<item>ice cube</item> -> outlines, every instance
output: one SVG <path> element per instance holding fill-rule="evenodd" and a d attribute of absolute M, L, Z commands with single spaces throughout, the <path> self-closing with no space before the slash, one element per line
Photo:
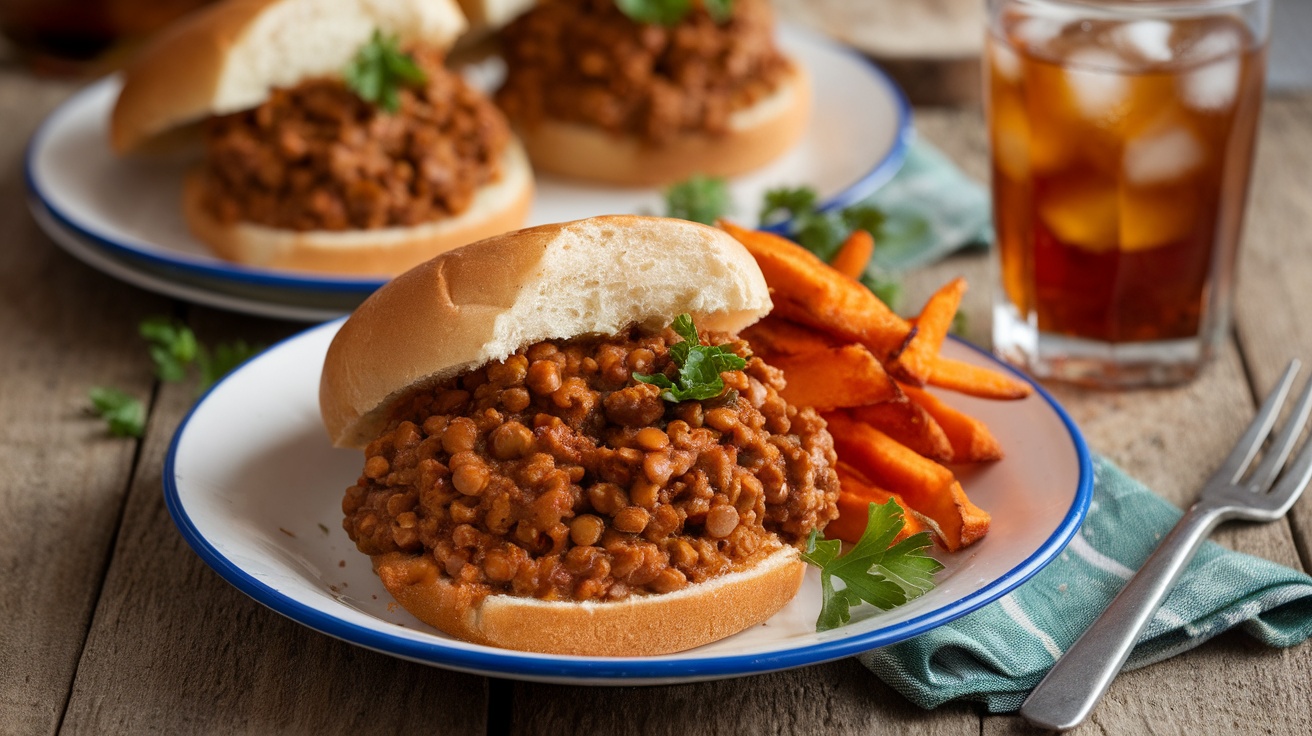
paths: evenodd
<path fill-rule="evenodd" d="M 1123 189 L 1121 193 L 1119 216 L 1119 231 L 1120 249 L 1124 252 L 1134 252 L 1147 250 L 1181 242 L 1189 238 L 1197 226 L 1199 210 L 1193 191 L 1186 187 L 1168 188 L 1158 187 L 1148 190 Z"/>
<path fill-rule="evenodd" d="M 993 146 L 993 156 L 1003 174 L 1016 182 L 1026 182 L 1030 173 L 1029 146 L 1030 136 L 1030 127 L 1023 106 L 1015 95 L 997 95 L 993 98 L 991 115 Z"/>
<path fill-rule="evenodd" d="M 1178 122 L 1166 121 L 1150 127 L 1146 131 L 1126 141 L 1123 156 L 1123 169 L 1126 180 L 1135 185 L 1160 184 L 1183 178 L 1196 169 L 1205 161 L 1205 149 L 1194 133 Z"/>
<path fill-rule="evenodd" d="M 1011 29 L 1011 34 L 1018 43 L 1034 51 L 1042 51 L 1048 48 L 1053 41 L 1061 36 L 1065 30 L 1067 22 L 1066 18 L 1054 17 L 1030 17 L 1016 23 Z"/>
<path fill-rule="evenodd" d="M 1233 105 L 1238 94 L 1242 69 L 1240 57 L 1231 56 L 1207 64 L 1180 77 L 1181 94 L 1186 104 L 1194 109 L 1210 112 L 1221 112 Z"/>
<path fill-rule="evenodd" d="M 1170 61 L 1174 55 L 1170 42 L 1173 28 L 1169 22 L 1158 20 L 1144 20 L 1125 23 L 1114 28 L 1110 34 L 1113 42 L 1122 49 L 1146 61 L 1153 62 L 1163 62 Z"/>
<path fill-rule="evenodd" d="M 1129 80 L 1119 71 L 1127 68 L 1127 60 L 1111 50 L 1094 47 L 1085 47 L 1072 52 L 1066 59 L 1065 75 L 1071 98 L 1078 110 L 1084 117 L 1094 119 L 1107 116 L 1128 99 L 1130 88 Z"/>
<path fill-rule="evenodd" d="M 1076 177 L 1052 182 L 1046 190 L 1037 195 L 1038 214 L 1042 222 L 1062 244 L 1094 252 L 1105 252 L 1117 250 L 1119 237 L 1118 194 L 1115 183 Z"/>
<path fill-rule="evenodd" d="M 1021 61 L 1017 53 L 1000 40 L 992 39 L 988 45 L 989 49 L 989 57 L 993 69 L 1003 78 L 1010 81 L 1019 81 L 1021 74 Z"/>

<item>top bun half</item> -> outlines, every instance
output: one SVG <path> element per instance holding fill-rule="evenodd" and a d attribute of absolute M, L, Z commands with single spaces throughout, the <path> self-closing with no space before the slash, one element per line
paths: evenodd
<path fill-rule="evenodd" d="M 659 330 L 681 313 L 691 313 L 699 329 L 736 332 L 758 320 L 772 308 L 767 285 L 754 259 L 740 243 L 721 230 L 682 220 L 634 216 L 606 216 L 536 227 L 485 239 L 441 255 L 397 277 L 367 299 L 342 326 L 327 352 L 320 385 L 320 410 L 331 439 L 339 447 L 363 447 L 381 432 L 396 401 L 416 387 L 434 385 L 470 369 L 505 358 L 519 349 L 541 341 L 591 335 L 614 335 L 632 324 Z"/>
<path fill-rule="evenodd" d="M 110 134 L 112 148 L 121 153 L 132 151 L 158 135 L 205 118 L 253 108 L 265 102 L 273 88 L 290 87 L 307 78 L 340 73 L 376 30 L 399 37 L 402 44 L 419 42 L 447 49 L 468 25 L 455 0 L 226 0 L 191 14 L 160 34 L 127 69 L 123 88 L 111 117 Z"/>

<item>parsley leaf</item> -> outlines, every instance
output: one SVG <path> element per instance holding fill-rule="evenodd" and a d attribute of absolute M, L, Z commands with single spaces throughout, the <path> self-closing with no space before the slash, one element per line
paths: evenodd
<path fill-rule="evenodd" d="M 944 566 L 924 551 L 933 545 L 929 533 L 921 532 L 894 544 L 894 540 L 904 525 L 903 509 L 892 498 L 883 504 L 869 503 L 867 528 L 855 546 L 846 554 L 840 556 L 841 541 L 823 539 L 818 530 L 813 529 L 801 558 L 821 570 L 822 608 L 816 624 L 817 631 L 823 631 L 847 624 L 851 618 L 850 607 L 864 601 L 882 610 L 888 610 L 920 596 L 934 587 L 933 576 Z M 834 577 L 845 583 L 842 589 L 834 587 Z"/>
<path fill-rule="evenodd" d="M 891 309 L 897 311 L 902 295 L 902 285 L 900 281 L 875 266 L 871 266 L 859 281 Z"/>
<path fill-rule="evenodd" d="M 781 187 L 767 190 L 764 196 L 764 202 L 760 217 L 761 224 L 765 226 L 774 225 L 802 214 L 812 213 L 816 208 L 817 193 L 810 187 Z"/>
<path fill-rule="evenodd" d="M 785 187 L 768 190 L 764 196 L 762 209 L 759 218 L 761 227 L 769 227 L 788 222 L 788 230 L 785 235 L 823 260 L 830 261 L 853 230 L 866 229 L 878 242 L 887 232 L 887 217 L 883 211 L 871 204 L 855 204 L 838 211 L 821 212 L 817 208 L 818 196 L 810 187 Z M 895 277 L 872 262 L 860 281 L 890 307 L 896 310 L 901 288 Z"/>
<path fill-rule="evenodd" d="M 690 314 L 681 314 L 672 322 L 671 328 L 684 339 L 670 347 L 671 359 L 680 370 L 675 381 L 661 373 L 647 375 L 634 373 L 633 378 L 640 382 L 655 385 L 663 389 L 661 396 L 664 400 L 675 403 L 687 400 L 703 400 L 718 397 L 726 389 L 720 373 L 744 369 L 746 361 L 730 351 L 728 345 L 714 346 L 702 345 Z"/>
<path fill-rule="evenodd" d="M 423 85 L 428 77 L 411 56 L 400 51 L 397 36 L 385 36 L 376 28 L 370 40 L 361 48 L 343 72 L 346 83 L 361 99 L 378 106 L 390 113 L 396 113 L 400 105 L 398 91 L 402 86 Z"/>
<path fill-rule="evenodd" d="M 212 352 L 202 346 L 198 355 L 197 363 L 200 375 L 199 392 L 205 392 L 227 374 L 250 358 L 262 351 L 263 347 L 258 345 L 250 345 L 241 339 L 230 343 L 216 344 Z"/>
<path fill-rule="evenodd" d="M 968 316 L 966 312 L 959 310 L 954 316 L 950 326 L 949 332 L 954 335 L 961 336 L 965 335 L 969 328 Z"/>
<path fill-rule="evenodd" d="M 718 25 L 727 22 L 732 15 L 733 9 L 733 0 L 702 0 L 702 4 L 710 16 Z"/>
<path fill-rule="evenodd" d="M 185 377 L 186 369 L 196 358 L 199 348 L 194 332 L 180 321 L 166 317 L 151 317 L 140 323 L 138 332 L 149 344 L 149 354 L 156 367 L 156 374 L 159 379 L 165 381 L 180 381 Z"/>
<path fill-rule="evenodd" d="M 726 180 L 722 178 L 695 175 L 672 186 L 664 192 L 667 217 L 679 218 L 708 225 L 712 225 L 731 209 L 731 200 Z"/>
<path fill-rule="evenodd" d="M 632 20 L 639 23 L 656 24 L 671 26 L 681 22 L 696 4 L 692 0 L 615 0 L 616 7 Z M 723 23 L 729 20 L 732 14 L 733 0 L 700 0 L 699 4 L 704 8 L 716 23 Z"/>
<path fill-rule="evenodd" d="M 145 407 L 141 401 L 117 389 L 101 387 L 95 387 L 88 391 L 93 413 L 107 421 L 110 434 L 117 437 L 141 437 L 144 431 L 146 416 Z"/>

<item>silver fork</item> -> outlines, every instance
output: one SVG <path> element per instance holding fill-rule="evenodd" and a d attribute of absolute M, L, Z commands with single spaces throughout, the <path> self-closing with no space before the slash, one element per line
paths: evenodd
<path fill-rule="evenodd" d="M 1054 666 L 1021 706 L 1020 714 L 1035 726 L 1062 731 L 1075 727 L 1087 717 L 1124 664 L 1138 638 L 1173 585 L 1212 530 L 1225 520 L 1275 521 L 1285 515 L 1312 478 L 1312 440 L 1308 441 L 1276 483 L 1302 431 L 1312 405 L 1312 379 L 1306 384 L 1286 424 L 1268 447 L 1261 461 L 1245 481 L 1244 476 L 1273 427 L 1301 364 L 1293 359 L 1275 388 L 1268 394 L 1256 416 L 1225 461 L 1205 485 L 1197 502 L 1190 508 L 1103 613 Z"/>

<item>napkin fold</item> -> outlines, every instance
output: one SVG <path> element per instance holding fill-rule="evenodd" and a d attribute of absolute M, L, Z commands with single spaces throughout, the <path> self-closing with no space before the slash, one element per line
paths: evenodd
<path fill-rule="evenodd" d="M 917 137 L 910 146 L 903 166 L 893 178 L 864 201 L 877 207 L 886 215 L 872 260 L 872 267 L 887 272 L 903 271 L 927 265 L 963 248 L 987 248 L 992 241 L 991 208 L 987 190 L 979 183 L 965 175 L 952 161 L 929 143 Z"/>
<path fill-rule="evenodd" d="M 992 713 L 1015 711 L 1056 660 L 1095 619 L 1181 516 L 1181 511 L 1102 458 L 1094 458 L 1095 486 L 1091 507 L 1084 525 L 1059 557 L 1030 580 L 995 603 L 913 639 L 861 655 L 859 659 L 879 677 L 920 707 L 931 708 L 956 699 L 983 702 Z M 1228 550 L 1208 541 L 1193 560 L 1133 650 L 1126 667 L 1136 668 L 1174 656 L 1236 626 L 1267 645 L 1286 648 L 1312 636 L 1312 577 L 1273 562 Z"/>

